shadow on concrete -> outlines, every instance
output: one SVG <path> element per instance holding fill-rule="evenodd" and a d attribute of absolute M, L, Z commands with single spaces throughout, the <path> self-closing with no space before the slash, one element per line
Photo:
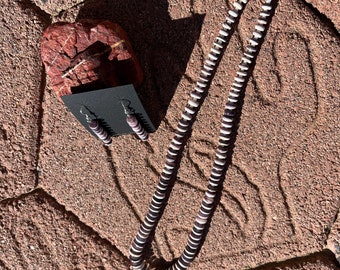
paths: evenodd
<path fill-rule="evenodd" d="M 156 128 L 157 128 L 164 117 L 180 80 L 186 69 L 187 64 L 193 49 L 201 31 L 204 15 L 194 14 L 190 17 L 176 20 L 172 20 L 168 12 L 168 0 L 162 0 L 134 1 L 133 0 L 104 0 L 100 1 L 88 1 L 80 11 L 76 20 L 90 19 L 109 20 L 119 24 L 127 33 L 134 49 L 141 64 L 144 75 L 144 81 L 141 87 L 137 90 L 140 98 L 145 108 Z"/>
<path fill-rule="evenodd" d="M 330 269 L 339 270 L 340 266 L 337 262 L 335 256 L 331 251 L 326 249 L 320 252 L 310 254 L 306 256 L 294 258 L 285 261 L 269 263 L 252 269 L 253 270 L 261 270 L 290 269 L 294 270 L 295 269 L 308 269 L 303 267 L 309 267 L 313 266 L 317 269 L 316 267 L 321 266 L 326 266 Z"/>

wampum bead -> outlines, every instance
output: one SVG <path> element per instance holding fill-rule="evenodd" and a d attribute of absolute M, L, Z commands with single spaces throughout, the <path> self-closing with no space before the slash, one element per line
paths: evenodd
<path fill-rule="evenodd" d="M 199 83 L 196 83 L 197 86 L 193 89 L 200 93 L 203 93 L 204 91 L 204 89 L 200 88 L 202 87 L 197 84 Z"/>
<path fill-rule="evenodd" d="M 223 48 L 223 46 L 217 42 L 214 42 L 213 45 L 218 48 L 221 49 Z"/>
<path fill-rule="evenodd" d="M 257 25 L 259 24 L 255 25 L 255 29 L 260 32 L 263 32 L 265 29 L 265 27 L 261 25 Z"/>
<path fill-rule="evenodd" d="M 234 8 L 238 10 L 242 10 L 243 7 L 242 6 L 239 2 L 235 1 L 233 4 Z"/>
<path fill-rule="evenodd" d="M 209 77 L 208 79 L 207 76 L 203 74 L 201 74 L 199 78 L 199 82 L 206 84 L 205 85 L 205 86 L 201 88 L 204 88 L 202 89 L 207 88 L 207 82 L 209 81 Z"/>
<path fill-rule="evenodd" d="M 213 54 L 214 53 L 209 53 L 208 56 L 211 60 L 215 61 L 218 60 L 218 57 Z M 222 31 L 224 30 L 219 30 Z"/>
<path fill-rule="evenodd" d="M 243 62 L 250 64 L 253 62 L 245 56 L 243 56 L 242 59 Z"/>
<path fill-rule="evenodd" d="M 239 97 L 239 93 L 234 91 L 230 91 L 229 95 L 232 97 L 238 98 Z"/>
<path fill-rule="evenodd" d="M 235 22 L 235 19 L 231 16 L 227 16 L 226 19 L 228 22 L 233 23 Z"/>
<path fill-rule="evenodd" d="M 223 37 L 219 36 L 217 36 L 216 39 L 218 41 L 222 41 L 220 42 L 226 43 L 226 41 Z"/>
<path fill-rule="evenodd" d="M 222 24 L 222 27 L 227 30 L 228 30 L 228 31 L 232 29 L 230 25 L 226 22 Z"/>
<path fill-rule="evenodd" d="M 269 11 L 273 8 L 269 5 L 262 5 L 262 9 L 265 11 Z"/>
<path fill-rule="evenodd" d="M 262 19 L 258 19 L 258 23 L 263 25 L 267 24 L 267 21 Z"/>
<path fill-rule="evenodd" d="M 189 100 L 188 103 L 190 106 L 195 107 L 195 108 L 199 106 L 199 103 L 198 102 L 193 100 Z"/>
<path fill-rule="evenodd" d="M 262 38 L 262 34 L 256 31 L 255 32 L 254 30 L 253 35 L 256 39 L 258 39 Z"/>
<path fill-rule="evenodd" d="M 211 73 L 208 71 L 204 69 L 202 69 L 201 72 L 204 76 L 209 77 L 207 76 L 211 76 Z"/>
<path fill-rule="evenodd" d="M 193 92 L 189 95 L 192 95 L 190 96 L 196 99 L 201 99 L 202 97 L 203 96 L 199 93 L 195 91 L 196 92 Z"/>
<path fill-rule="evenodd" d="M 270 14 L 266 12 L 261 12 L 260 15 L 261 17 L 266 18 L 270 16 Z"/>
<path fill-rule="evenodd" d="M 229 15 L 235 18 L 239 17 L 238 16 L 238 12 L 235 10 L 229 10 L 228 13 Z"/>
<path fill-rule="evenodd" d="M 242 63 L 237 66 L 242 70 L 248 70 L 249 69 L 248 65 L 244 64 L 246 63 Z"/>
<path fill-rule="evenodd" d="M 216 63 L 208 59 L 205 60 L 205 61 L 208 65 L 213 66 L 217 65 L 216 64 Z"/>
<path fill-rule="evenodd" d="M 184 110 L 190 114 L 195 114 L 195 110 L 191 109 L 191 108 L 187 106 L 183 109 L 186 109 Z"/>
<path fill-rule="evenodd" d="M 240 83 L 234 81 L 232 84 L 234 87 L 238 88 L 242 88 L 244 85 Z"/>
<path fill-rule="evenodd" d="M 228 32 L 224 31 L 225 30 L 221 30 L 220 29 L 219 34 L 225 37 L 227 37 L 229 35 Z M 218 58 L 214 59 L 214 60 L 218 60 L 216 59 Z"/>
<path fill-rule="evenodd" d="M 182 113 L 182 118 L 186 120 L 191 121 L 192 120 L 192 116 L 187 112 L 183 112 L 185 113 Z"/>
<path fill-rule="evenodd" d="M 219 49 L 211 48 L 211 51 L 216 54 L 220 54 L 221 52 Z"/>
<path fill-rule="evenodd" d="M 259 44 L 255 39 L 251 38 L 250 37 L 249 41 L 252 47 L 253 46 L 254 47 L 259 45 Z"/>

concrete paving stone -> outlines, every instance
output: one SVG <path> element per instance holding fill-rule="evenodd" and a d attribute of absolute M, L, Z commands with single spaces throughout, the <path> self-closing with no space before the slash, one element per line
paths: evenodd
<path fill-rule="evenodd" d="M 340 33 L 340 15 L 339 17 L 340 11 L 340 4 L 339 0 L 305 0 L 306 2 L 311 4 L 316 8 L 323 14 L 331 20 L 339 33 Z"/>
<path fill-rule="evenodd" d="M 12 1 L 2 0 L 0 12 L 0 45 L 0 59 L 1 63 L 0 74 L 0 97 L 1 101 L 0 108 L 0 200 L 9 197 L 16 196 L 33 188 L 36 183 L 37 163 L 37 151 L 39 136 L 39 118 L 41 106 L 40 101 L 42 78 L 42 67 L 39 55 L 39 47 L 40 39 L 44 25 L 42 18 L 33 11 L 18 4 L 18 1 Z"/>
<path fill-rule="evenodd" d="M 330 231 L 330 233 L 327 240 L 327 248 L 333 252 L 338 262 L 340 263 L 340 216 L 338 211 L 337 216 L 337 218 L 333 224 L 332 225 Z"/>
<path fill-rule="evenodd" d="M 330 222 L 334 221 L 340 203 L 339 158 L 339 97 L 338 81 L 340 44 L 333 28 L 323 22 L 303 1 L 280 1 L 248 86 L 246 92 L 232 163 L 229 167 L 220 202 L 213 217 L 206 240 L 190 269 L 249 269 L 276 262 L 320 252 L 325 248 Z M 165 155 L 176 126 L 202 65 L 202 61 L 213 41 L 225 16 L 229 3 L 212 1 L 166 0 L 156 1 L 108 0 L 85 2 L 76 19 L 90 18 L 109 19 L 122 25 L 129 35 L 144 70 L 145 80 L 139 94 L 149 114 L 160 125 L 145 144 L 132 135 L 115 138 L 108 149 L 82 127 L 47 87 L 44 95 L 41 145 L 39 149 L 40 186 L 65 207 L 58 214 L 71 210 L 78 218 L 117 248 L 116 253 L 128 257 L 130 244 L 146 212 L 163 167 Z M 192 135 L 184 152 L 176 183 L 163 216 L 156 231 L 153 246 L 156 255 L 170 261 L 180 255 L 186 243 L 205 190 L 218 140 L 217 135 L 227 95 L 244 47 L 255 22 L 260 1 L 249 1 L 247 8 L 229 45 L 196 121 Z M 17 223 L 24 232 L 30 228 L 25 218 L 19 218 L 24 208 L 16 206 L 7 208 L 10 217 L 16 217 L 15 222 L 0 220 L 0 225 L 9 228 Z M 322 258 L 320 261 L 296 265 L 279 265 L 277 269 L 332 269 Z M 12 255 L 28 246 L 49 246 L 43 243 L 27 244 L 27 236 L 19 231 L 18 238 L 25 242 L 12 242 L 20 247 L 10 251 Z M 26 261 L 37 261 L 24 252 L 20 262 L 25 270 Z M 61 226 L 51 217 L 47 222 L 54 231 Z M 81 237 L 71 237 L 66 234 L 65 239 L 73 239 L 75 244 L 82 241 Z M 27 211 L 38 206 L 27 201 Z M 80 230 L 82 224 L 74 223 L 73 230 Z M 84 260 L 80 268 L 87 268 Z M 21 94 L 10 94 L 11 99 Z M 120 260 L 120 255 L 109 264 Z M 16 113 L 10 110 L 10 117 Z"/>
<path fill-rule="evenodd" d="M 84 0 L 60 0 L 56 1 L 52 0 L 32 0 L 33 3 L 41 9 L 52 16 L 55 16 L 62 15 L 61 13 L 70 9 L 86 1 Z"/>
<path fill-rule="evenodd" d="M 128 264 L 128 259 L 121 254 L 118 250 L 105 239 L 102 238 L 89 227 L 81 223 L 75 215 L 69 212 L 54 199 L 43 191 L 39 190 L 29 195 L 8 203 L 0 205 L 0 210 L 3 215 L 0 216 L 0 269 L 15 269 L 19 270 L 24 269 L 30 270 L 37 269 L 110 269 L 114 270 L 121 269 L 129 269 Z"/>

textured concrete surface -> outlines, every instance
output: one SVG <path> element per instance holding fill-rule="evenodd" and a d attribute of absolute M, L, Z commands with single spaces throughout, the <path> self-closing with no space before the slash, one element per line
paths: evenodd
<path fill-rule="evenodd" d="M 137 2 L 132 0 L 100 1 L 1 1 L 1 56 L 0 170 L 0 269 L 129 269 L 128 250 L 147 209 L 163 166 L 166 152 L 178 120 L 196 80 L 202 64 L 230 6 L 229 1 L 150 0 Z M 339 8 L 337 1 L 310 1 L 288 0 L 279 2 L 246 92 L 232 163 L 228 170 L 221 198 L 202 249 L 190 269 L 249 269 L 258 270 L 281 269 L 288 270 L 339 269 L 339 226 L 340 186 L 339 169 L 340 99 L 338 75 L 340 71 Z M 145 75 L 144 83 L 138 91 L 145 107 L 158 128 L 146 144 L 129 135 L 115 138 L 110 148 L 106 148 L 82 127 L 45 84 L 45 74 L 41 64 L 39 44 L 43 29 L 53 22 L 64 20 L 72 21 L 85 18 L 109 19 L 121 25 L 129 34 Z M 205 190 L 218 139 L 217 133 L 226 98 L 241 56 L 257 17 L 261 1 L 250 1 L 223 58 L 184 152 L 176 183 L 163 217 L 158 226 L 152 247 L 157 256 L 172 260 L 181 254 Z"/>

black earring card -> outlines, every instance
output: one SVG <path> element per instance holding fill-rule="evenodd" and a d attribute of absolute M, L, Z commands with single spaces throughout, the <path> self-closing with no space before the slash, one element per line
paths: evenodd
<path fill-rule="evenodd" d="M 155 128 L 148 116 L 132 84 L 121 86 L 91 91 L 63 96 L 61 98 L 67 107 L 78 120 L 91 134 L 95 135 L 88 126 L 86 114 L 90 119 L 97 120 L 103 126 L 110 136 L 117 136 L 125 134 L 130 134 L 134 133 L 131 128 L 126 122 L 126 117 L 125 110 L 136 117 L 145 130 L 149 133 L 154 132 Z"/>

